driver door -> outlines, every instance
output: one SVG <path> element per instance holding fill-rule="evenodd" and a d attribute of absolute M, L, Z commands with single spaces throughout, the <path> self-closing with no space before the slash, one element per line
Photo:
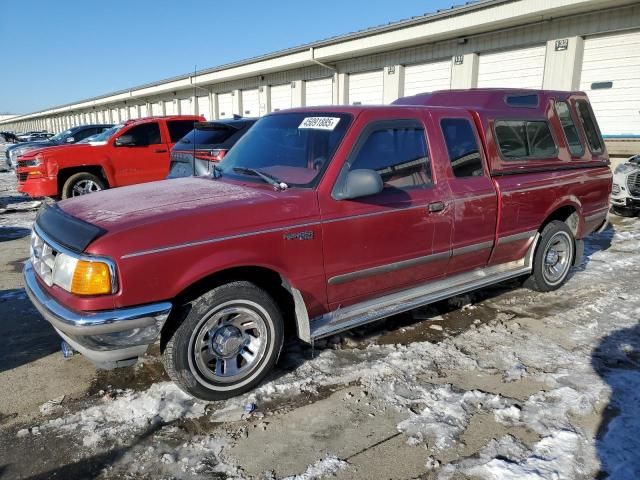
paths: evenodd
<path fill-rule="evenodd" d="M 322 219 L 325 266 L 329 307 L 333 309 L 355 303 L 386 293 L 406 288 L 445 274 L 450 256 L 451 233 L 453 220 L 447 183 L 438 184 L 434 179 L 424 120 L 419 112 L 404 112 L 399 120 L 370 121 L 365 125 L 343 168 L 342 177 L 346 170 L 366 169 L 376 171 L 383 179 L 383 189 L 380 193 L 352 200 L 339 200 L 323 195 L 320 201 Z"/>
<path fill-rule="evenodd" d="M 114 141 L 112 156 L 112 162 L 115 168 L 115 176 L 118 186 L 121 186 L 145 182 L 164 179 L 168 173 L 169 157 L 169 148 L 162 140 L 159 122 L 148 122 L 143 124 L 135 125 L 124 131 L 118 136 L 130 135 L 133 139 L 133 145 L 117 146 Z"/>

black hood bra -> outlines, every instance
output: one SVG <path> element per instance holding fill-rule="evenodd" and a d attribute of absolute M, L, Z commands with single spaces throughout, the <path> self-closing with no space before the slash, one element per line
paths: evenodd
<path fill-rule="evenodd" d="M 36 224 L 43 233 L 59 244 L 72 250 L 79 252 L 83 252 L 89 244 L 97 238 L 105 234 L 106 230 L 76 218 L 67 214 L 56 204 L 51 206 L 46 204 L 41 207 L 36 218 Z"/>

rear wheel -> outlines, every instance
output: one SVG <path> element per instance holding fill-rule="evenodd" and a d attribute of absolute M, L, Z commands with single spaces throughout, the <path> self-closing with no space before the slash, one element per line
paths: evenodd
<path fill-rule="evenodd" d="M 81 172 L 71 175 L 65 182 L 62 189 L 62 198 L 64 199 L 97 192 L 105 189 L 105 184 L 103 180 L 96 175 L 86 172 Z"/>
<path fill-rule="evenodd" d="M 553 220 L 541 232 L 540 239 L 533 258 L 533 269 L 531 274 L 524 283 L 524 286 L 540 292 L 545 292 L 558 289 L 566 280 L 574 259 L 575 251 L 575 241 L 572 231 L 563 221 Z"/>
<path fill-rule="evenodd" d="M 283 320 L 277 304 L 264 290 L 249 282 L 239 281 L 220 286 L 199 297 L 192 303 L 191 310 L 169 339 L 163 351 L 163 362 L 170 377 L 185 392 L 204 400 L 217 400 L 226 399 L 250 390 L 260 383 L 276 363 L 283 344 Z"/>

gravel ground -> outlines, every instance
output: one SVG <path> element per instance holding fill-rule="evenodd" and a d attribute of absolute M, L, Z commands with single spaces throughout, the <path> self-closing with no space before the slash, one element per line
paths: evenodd
<path fill-rule="evenodd" d="M 317 343 L 313 349 L 294 341 L 287 345 L 275 374 L 254 392 L 225 402 L 197 403 L 168 382 L 153 349 L 137 366 L 114 371 L 97 371 L 79 355 L 63 361 L 56 336 L 27 302 L 18 273 L 26 255 L 28 228 L 38 205 L 14 192 L 14 176 L 0 172 L 0 334 L 5 340 L 0 349 L 0 478 L 297 478 L 301 479 L 336 478 L 541 479 L 640 478 L 640 325 L 640 294 L 637 289 L 640 239 L 640 222 L 636 219 L 614 219 L 612 228 L 587 239 L 584 260 L 561 290 L 544 295 L 523 289 L 513 281 L 405 314 Z"/>

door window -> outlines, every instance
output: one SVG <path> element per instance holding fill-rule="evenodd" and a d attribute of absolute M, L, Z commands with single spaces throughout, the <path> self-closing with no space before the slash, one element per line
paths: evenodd
<path fill-rule="evenodd" d="M 162 143 L 159 125 L 156 121 L 135 126 L 125 133 L 132 136 L 136 146 L 144 146 Z"/>
<path fill-rule="evenodd" d="M 450 162 L 455 176 L 458 177 L 464 177 L 483 176 L 483 170 L 482 161 L 478 144 L 472 125 L 467 119 L 458 118 L 454 119 L 441 119 L 441 127 L 447 147 Z"/>
<path fill-rule="evenodd" d="M 376 171 L 382 178 L 385 191 L 402 190 L 417 188 L 423 188 L 432 184 L 431 171 L 425 134 L 423 126 L 417 122 L 411 121 L 404 121 L 398 123 L 373 127 L 360 144 L 355 155 L 349 165 L 349 170 L 368 169 Z"/>
<path fill-rule="evenodd" d="M 570 153 L 574 156 L 582 156 L 584 149 L 582 144 L 575 124 L 571 112 L 567 103 L 562 101 L 559 101 L 555 103 L 556 112 L 561 123 Z"/>

